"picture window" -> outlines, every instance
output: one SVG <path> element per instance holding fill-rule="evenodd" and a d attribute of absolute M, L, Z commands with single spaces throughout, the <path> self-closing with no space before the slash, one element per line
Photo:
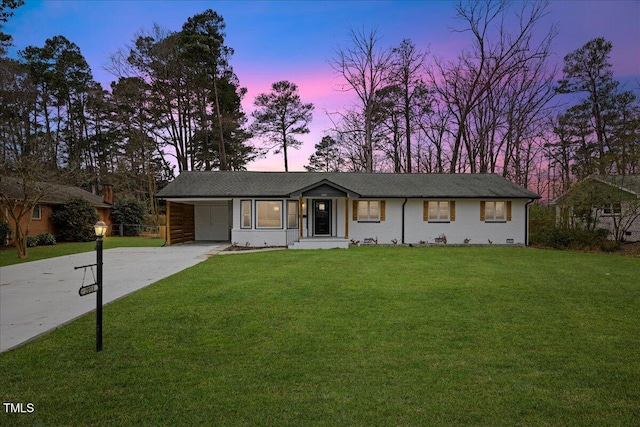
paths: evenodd
<path fill-rule="evenodd" d="M 257 228 L 282 228 L 282 201 L 256 201 L 256 210 L 257 218 L 256 220 Z"/>

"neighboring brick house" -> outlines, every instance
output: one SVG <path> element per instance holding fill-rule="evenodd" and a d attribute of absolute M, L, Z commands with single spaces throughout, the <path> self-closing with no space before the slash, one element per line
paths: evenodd
<path fill-rule="evenodd" d="M 40 188 L 46 188 L 45 194 L 34 207 L 30 219 L 26 214 L 23 218 L 21 226 L 26 227 L 28 221 L 31 220 L 29 227 L 29 235 L 34 236 L 45 233 L 50 233 L 55 235 L 57 231 L 51 220 L 54 206 L 65 204 L 69 199 L 80 197 L 84 199 L 95 208 L 100 220 L 111 226 L 110 214 L 113 203 L 113 186 L 103 186 L 103 196 L 99 196 L 77 187 L 44 183 L 39 183 Z M 2 177 L 0 184 L 0 191 L 10 199 L 19 200 L 25 198 L 20 179 L 7 177 Z M 6 221 L 9 225 L 14 235 L 15 233 L 13 221 L 4 207 L 0 211 L 0 219 Z"/>

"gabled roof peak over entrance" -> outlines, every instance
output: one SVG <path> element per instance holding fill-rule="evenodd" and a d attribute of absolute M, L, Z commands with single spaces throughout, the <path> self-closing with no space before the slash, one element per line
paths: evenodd
<path fill-rule="evenodd" d="M 301 189 L 290 194 L 290 196 L 295 197 L 303 196 L 305 197 L 309 196 L 322 197 L 359 197 L 360 195 L 327 179 L 323 179 L 323 180 Z"/>

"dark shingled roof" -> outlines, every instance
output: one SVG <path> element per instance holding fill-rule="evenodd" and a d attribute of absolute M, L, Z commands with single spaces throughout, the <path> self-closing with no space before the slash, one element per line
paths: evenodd
<path fill-rule="evenodd" d="M 329 183 L 350 191 L 352 197 L 383 198 L 516 198 L 536 199 L 540 196 L 509 181 L 499 175 L 491 174 L 400 174 L 378 173 L 325 173 L 303 172 L 259 172 L 237 171 L 211 171 L 209 172 L 182 172 L 177 178 L 158 193 L 158 198 L 217 198 L 240 197 L 291 197 L 322 183 Z"/>
<path fill-rule="evenodd" d="M 597 182 L 617 188 L 634 196 L 640 198 L 640 174 L 630 175 L 600 175 L 594 174 L 586 177 L 579 183 L 585 183 L 591 181 Z M 553 205 L 563 204 L 565 198 L 575 190 L 575 185 L 567 191 L 552 201 Z"/>
<path fill-rule="evenodd" d="M 54 205 L 67 203 L 69 199 L 79 197 L 85 199 L 92 207 L 108 208 L 112 206 L 103 202 L 103 197 L 93 194 L 78 187 L 69 186 L 40 182 L 34 182 L 35 188 L 28 191 L 34 194 L 41 191 L 44 195 L 38 202 L 42 204 L 49 204 Z M 3 177 L 0 180 L 0 190 L 11 199 L 22 199 L 24 195 L 21 178 Z"/>
<path fill-rule="evenodd" d="M 640 196 L 640 175 L 628 175 L 624 176 L 620 175 L 606 175 L 602 176 L 598 175 L 592 175 L 593 179 L 602 182 L 607 183 L 613 186 L 621 189 L 630 193 Z"/>

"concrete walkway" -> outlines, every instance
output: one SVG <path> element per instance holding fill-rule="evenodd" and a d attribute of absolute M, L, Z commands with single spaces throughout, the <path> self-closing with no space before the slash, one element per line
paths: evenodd
<path fill-rule="evenodd" d="M 89 268 L 85 273 L 83 269 L 74 270 L 75 266 L 94 264 L 96 260 L 96 251 L 36 261 L 0 268 L 0 353 L 13 348 L 96 309 L 96 293 L 80 297 L 78 291 L 84 281 L 85 286 L 94 283 L 94 278 Z M 223 244 L 193 243 L 159 248 L 121 248 L 105 250 L 103 262 L 103 305 L 115 300 L 194 265 L 218 253 L 228 246 Z"/>

